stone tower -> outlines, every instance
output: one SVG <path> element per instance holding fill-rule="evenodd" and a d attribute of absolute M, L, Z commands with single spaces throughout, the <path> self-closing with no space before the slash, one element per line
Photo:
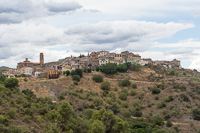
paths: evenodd
<path fill-rule="evenodd" d="M 40 53 L 40 64 L 41 68 L 44 63 L 44 57 L 43 53 Z"/>

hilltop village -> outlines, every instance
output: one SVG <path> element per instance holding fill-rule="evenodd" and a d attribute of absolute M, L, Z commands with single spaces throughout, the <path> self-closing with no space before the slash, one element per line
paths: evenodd
<path fill-rule="evenodd" d="M 115 53 L 111 53 L 108 51 L 101 51 L 97 52 L 92 52 L 89 54 L 85 56 L 86 55 L 80 55 L 79 57 L 75 57 L 71 56 L 72 57 L 66 57 L 65 59 L 61 59 L 57 61 L 44 63 L 44 54 L 40 52 L 40 56 L 39 58 L 40 62 L 32 62 L 27 59 L 29 58 L 26 58 L 24 62 L 19 62 L 17 65 L 17 69 L 9 69 L 3 72 L 3 74 L 7 76 L 8 78 L 13 77 L 24 74 L 28 77 L 43 78 L 47 78 L 51 79 L 53 78 L 57 78 L 65 71 L 69 70 L 69 71 L 77 69 L 83 69 L 90 68 L 94 70 L 95 70 L 96 67 L 99 67 L 105 64 L 110 63 L 121 64 L 129 62 L 133 64 L 139 64 L 142 66 L 150 64 L 153 65 L 160 65 L 165 67 L 166 68 L 174 68 L 179 69 L 181 68 L 180 61 L 175 59 L 171 61 L 152 61 L 152 59 L 142 59 L 140 55 L 132 53 L 128 51 L 121 52 L 120 54 Z"/>

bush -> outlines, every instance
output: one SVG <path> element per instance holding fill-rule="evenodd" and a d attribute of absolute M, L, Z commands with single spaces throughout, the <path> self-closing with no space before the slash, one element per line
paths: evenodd
<path fill-rule="evenodd" d="M 19 86 L 18 82 L 19 84 L 19 81 L 15 78 L 8 78 L 4 81 L 5 87 L 10 88 L 15 88 Z"/>
<path fill-rule="evenodd" d="M 133 114 L 133 116 L 137 117 L 141 117 L 142 116 L 142 112 L 140 111 L 134 111 Z"/>
<path fill-rule="evenodd" d="M 130 94 L 131 96 L 135 96 L 136 95 L 136 91 L 135 90 L 131 90 Z"/>
<path fill-rule="evenodd" d="M 173 75 L 172 76 L 176 75 L 175 71 L 173 70 L 171 71 L 170 71 L 169 75 Z"/>
<path fill-rule="evenodd" d="M 12 108 L 8 110 L 7 114 L 10 118 L 15 119 L 16 117 L 16 109 L 14 108 Z"/>
<path fill-rule="evenodd" d="M 129 79 L 126 79 L 119 81 L 119 86 L 126 87 L 131 85 L 131 81 L 130 83 Z"/>
<path fill-rule="evenodd" d="M 94 110 L 92 109 L 86 109 L 84 113 L 84 118 L 88 120 L 91 118 L 92 118 L 92 116 L 94 112 Z"/>
<path fill-rule="evenodd" d="M 25 115 L 24 118 L 25 123 L 26 122 L 30 122 L 32 118 L 30 115 Z"/>
<path fill-rule="evenodd" d="M 191 101 L 190 100 L 187 95 L 183 94 L 181 94 L 180 97 L 183 101 L 187 102 Z"/>
<path fill-rule="evenodd" d="M 166 107 L 166 104 L 162 101 L 157 103 L 157 107 L 160 108 Z"/>
<path fill-rule="evenodd" d="M 78 75 L 73 75 L 72 77 L 74 81 L 75 81 L 79 82 L 80 80 L 80 76 Z"/>
<path fill-rule="evenodd" d="M 153 122 L 155 125 L 162 126 L 164 124 L 164 120 L 162 116 L 158 115 L 157 115 L 153 117 Z"/>
<path fill-rule="evenodd" d="M 103 76 L 99 74 L 97 74 L 93 75 L 93 78 L 92 78 L 94 81 L 98 83 L 103 82 Z"/>
<path fill-rule="evenodd" d="M 134 64 L 130 66 L 130 69 L 134 71 L 140 71 L 142 67 L 142 66 L 138 64 Z"/>
<path fill-rule="evenodd" d="M 132 88 L 135 89 L 137 88 L 137 84 L 132 84 Z"/>
<path fill-rule="evenodd" d="M 7 118 L 2 115 L 0 115 L 0 123 L 6 126 L 7 126 L 9 122 Z"/>
<path fill-rule="evenodd" d="M 129 94 L 128 93 L 128 89 L 126 88 L 124 88 L 120 91 L 123 93 Z"/>
<path fill-rule="evenodd" d="M 119 99 L 123 100 L 124 101 L 128 100 L 127 99 L 127 94 L 125 93 L 120 93 L 119 95 Z"/>
<path fill-rule="evenodd" d="M 156 88 L 152 88 L 151 92 L 152 90 L 152 94 L 159 94 L 160 93 L 160 89 Z"/>
<path fill-rule="evenodd" d="M 173 124 L 172 123 L 170 120 L 167 120 L 166 126 L 168 127 L 172 127 Z"/>
<path fill-rule="evenodd" d="M 200 110 L 196 109 L 194 109 L 193 112 L 193 116 L 194 120 L 196 120 L 200 121 Z"/>
<path fill-rule="evenodd" d="M 165 98 L 164 99 L 165 102 L 170 102 L 174 100 L 173 96 L 169 96 Z"/>
<path fill-rule="evenodd" d="M 76 81 L 74 81 L 74 85 L 78 85 L 78 82 Z"/>
<path fill-rule="evenodd" d="M 159 100 L 159 97 L 157 96 L 156 95 L 155 100 Z"/>
<path fill-rule="evenodd" d="M 107 81 L 103 82 L 101 84 L 101 89 L 104 90 L 110 90 L 111 86 L 110 88 L 110 83 Z"/>

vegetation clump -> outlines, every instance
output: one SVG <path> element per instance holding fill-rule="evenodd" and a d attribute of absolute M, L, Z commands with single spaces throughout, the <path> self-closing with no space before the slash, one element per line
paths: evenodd
<path fill-rule="evenodd" d="M 92 78 L 94 81 L 98 83 L 103 82 L 103 76 L 99 74 L 97 74 L 93 75 L 93 78 Z"/>
<path fill-rule="evenodd" d="M 120 80 L 118 84 L 120 85 L 118 86 L 127 87 L 131 85 L 131 81 L 130 83 L 129 79 L 122 79 L 124 80 Z"/>
<path fill-rule="evenodd" d="M 110 90 L 111 86 L 110 88 L 110 83 L 107 81 L 105 81 L 101 83 L 101 88 L 102 90 L 106 90 L 106 91 Z"/>

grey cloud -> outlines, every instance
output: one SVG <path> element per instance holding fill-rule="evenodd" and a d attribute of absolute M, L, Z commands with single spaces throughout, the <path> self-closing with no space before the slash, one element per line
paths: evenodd
<path fill-rule="evenodd" d="M 70 1 L 72 2 L 62 2 L 58 3 L 54 2 L 45 3 L 44 5 L 49 11 L 54 12 L 63 12 L 74 11 L 74 10 L 82 8 L 82 6 L 76 2 Z"/>
<path fill-rule="evenodd" d="M 28 11 L 29 10 L 31 10 L 32 6 L 32 2 L 29 0 L 1 0 L 0 3 L 0 13 L 14 13 L 12 12 L 17 13 L 24 13 Z"/>
<path fill-rule="evenodd" d="M 52 3 L 44 3 L 44 0 L 0 0 L 0 24 L 1 24 L 19 23 L 25 20 L 37 18 L 41 18 L 42 17 L 55 15 L 60 13 L 65 12 L 73 11 L 82 7 L 82 6 L 75 2 L 68 2 L 60 3 L 56 2 Z"/>

